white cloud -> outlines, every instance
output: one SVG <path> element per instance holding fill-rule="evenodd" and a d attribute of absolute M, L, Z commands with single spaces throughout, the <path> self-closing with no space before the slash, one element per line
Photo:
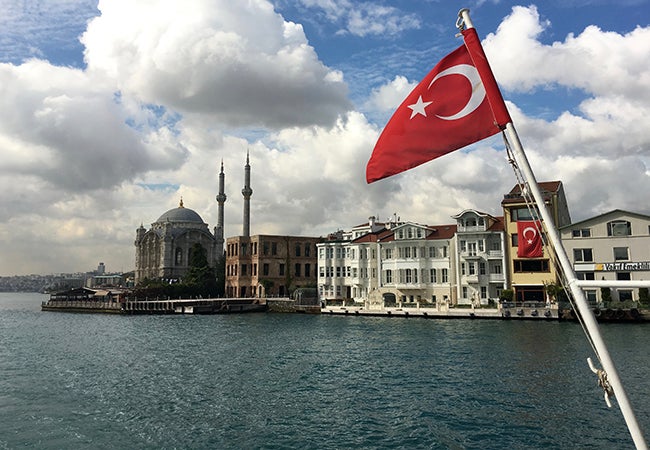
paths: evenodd
<path fill-rule="evenodd" d="M 286 21 L 265 1 L 243 2 L 199 0 L 188 3 L 159 1 L 137 2 L 112 0 L 100 2 L 101 16 L 92 20 L 82 38 L 86 47 L 85 56 L 90 72 L 104 75 L 115 81 L 123 94 L 134 96 L 144 103 L 163 104 L 172 109 L 209 115 L 215 120 L 231 126 L 260 126 L 275 127 L 334 123 L 338 115 L 348 109 L 347 89 L 339 73 L 334 73 L 320 62 L 313 48 L 309 46 L 300 25 Z"/>
<path fill-rule="evenodd" d="M 331 22 L 341 26 L 339 34 L 349 34 L 362 37 L 367 36 L 393 36 L 401 33 L 406 30 L 417 29 L 421 28 L 421 20 L 414 14 L 408 14 L 392 6 L 381 5 L 376 2 L 341 0 L 300 0 L 300 3 L 309 8 L 319 9 L 324 12 L 326 18 Z"/>
<path fill-rule="evenodd" d="M 135 231 L 141 222 L 146 228 L 166 210 L 176 207 L 180 197 L 213 228 L 217 217 L 217 178 L 221 159 L 226 169 L 226 236 L 241 233 L 243 166 L 249 150 L 252 168 L 251 232 L 321 235 L 365 221 L 372 214 L 384 221 L 395 212 L 404 219 L 433 225 L 452 223 L 451 216 L 469 207 L 500 216 L 500 201 L 515 182 L 498 136 L 385 180 L 365 185 L 365 165 L 380 130 L 367 118 L 393 110 L 416 84 L 397 72 L 370 94 L 364 105 L 367 115 L 350 110 L 343 74 L 324 65 L 308 42 L 300 25 L 283 20 L 266 1 L 100 2 L 101 17 L 93 20 L 83 38 L 88 70 L 58 67 L 40 60 L 0 65 L 0 237 L 3 247 L 0 274 L 87 270 L 104 261 L 110 271 L 132 269 Z M 505 94 L 516 92 L 522 96 L 541 90 L 579 89 L 585 96 L 578 106 L 546 120 L 530 116 L 523 105 L 507 104 L 539 180 L 563 180 L 574 220 L 618 208 L 648 213 L 650 138 L 644 124 L 648 115 L 648 27 L 625 34 L 608 33 L 593 27 L 550 45 L 541 40 L 550 24 L 541 21 L 535 7 L 515 8 L 496 32 L 485 39 L 486 51 Z M 327 11 L 332 21 L 348 26 L 351 17 L 341 9 L 345 1 L 303 1 L 307 6 Z"/>

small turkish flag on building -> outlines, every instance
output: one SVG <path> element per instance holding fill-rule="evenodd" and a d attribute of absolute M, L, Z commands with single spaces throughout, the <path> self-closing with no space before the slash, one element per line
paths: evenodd
<path fill-rule="evenodd" d="M 541 235 L 540 234 L 541 226 L 540 222 L 530 221 L 517 221 L 518 243 L 517 256 L 520 258 L 534 258 L 543 256 L 543 251 Z"/>
<path fill-rule="evenodd" d="M 366 168 L 366 179 L 368 183 L 399 173 L 500 132 L 510 118 L 484 54 L 475 29 L 463 30 L 465 44 L 443 58 L 415 88 L 398 108 L 381 133 Z"/>

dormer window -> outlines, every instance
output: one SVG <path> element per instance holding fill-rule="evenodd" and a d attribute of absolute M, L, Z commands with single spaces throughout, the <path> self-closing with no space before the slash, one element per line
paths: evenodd
<path fill-rule="evenodd" d="M 631 225 L 629 221 L 618 220 L 616 221 L 612 221 L 607 224 L 608 236 L 631 236 Z"/>

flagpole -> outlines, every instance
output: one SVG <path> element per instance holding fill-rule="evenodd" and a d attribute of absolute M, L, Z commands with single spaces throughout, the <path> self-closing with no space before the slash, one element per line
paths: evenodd
<path fill-rule="evenodd" d="M 647 445 L 613 361 L 601 334 L 595 317 L 579 284 L 572 265 L 563 246 L 559 235 L 528 160 L 525 154 L 520 140 L 512 122 L 508 122 L 505 131 L 514 149 L 514 158 L 517 165 L 522 172 L 532 195 L 537 205 L 546 229 L 547 236 L 556 254 L 579 313 L 596 351 L 605 372 L 608 381 L 613 391 L 632 438 L 637 449 L 647 449 Z M 465 8 L 459 12 L 459 19 L 466 28 L 474 28 L 469 15 L 469 9 Z"/>

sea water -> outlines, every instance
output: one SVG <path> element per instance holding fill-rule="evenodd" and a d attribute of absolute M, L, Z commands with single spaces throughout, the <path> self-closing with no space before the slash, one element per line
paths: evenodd
<path fill-rule="evenodd" d="M 585 359 L 593 354 L 579 325 L 574 323 L 425 319 L 283 314 L 133 316 L 40 312 L 40 303 L 47 298 L 40 294 L 0 293 L 0 448 L 43 449 L 545 449 L 615 449 L 634 448 L 617 403 L 609 410 Z M 611 325 L 601 328 L 643 430 L 650 427 L 650 324 Z"/>

